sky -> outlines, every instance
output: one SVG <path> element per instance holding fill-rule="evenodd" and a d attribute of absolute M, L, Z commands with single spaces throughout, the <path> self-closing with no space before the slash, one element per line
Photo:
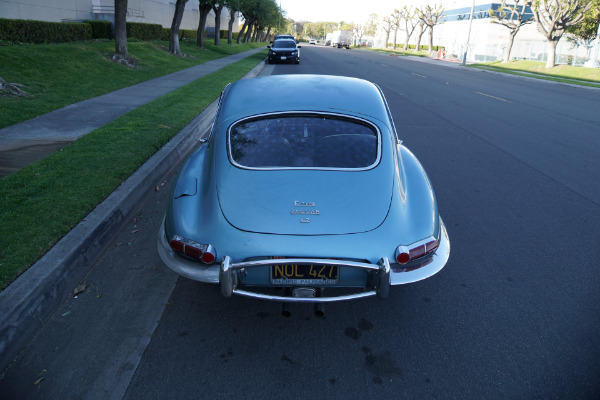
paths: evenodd
<path fill-rule="evenodd" d="M 389 0 L 287 0 L 275 0 L 281 3 L 281 8 L 287 12 L 287 17 L 298 21 L 321 22 L 336 22 L 343 21 L 347 23 L 353 22 L 361 24 L 367 22 L 370 14 L 375 13 L 380 17 L 393 13 L 395 3 Z"/>

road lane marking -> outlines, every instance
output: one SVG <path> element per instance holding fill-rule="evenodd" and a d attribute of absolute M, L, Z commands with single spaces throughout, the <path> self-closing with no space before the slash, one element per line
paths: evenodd
<path fill-rule="evenodd" d="M 413 75 L 426 79 L 428 77 L 414 73 L 410 73 Z"/>
<path fill-rule="evenodd" d="M 480 95 L 488 97 L 505 102 L 509 102 L 510 103 L 511 101 L 501 98 L 497 97 L 487 94 L 479 92 L 474 92 Z"/>

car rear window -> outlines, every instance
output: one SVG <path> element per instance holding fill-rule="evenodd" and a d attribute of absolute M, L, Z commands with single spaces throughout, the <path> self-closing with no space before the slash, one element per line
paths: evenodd
<path fill-rule="evenodd" d="M 295 41 L 291 40 L 276 40 L 273 44 L 273 46 L 271 47 L 278 48 L 296 48 L 296 44 Z"/>
<path fill-rule="evenodd" d="M 363 120 L 327 115 L 283 115 L 279 114 L 246 119 L 233 124 L 229 130 L 229 155 L 233 163 L 239 167 L 269 169 L 286 168 L 366 169 L 375 165 L 379 158 L 379 132 L 374 126 Z"/>

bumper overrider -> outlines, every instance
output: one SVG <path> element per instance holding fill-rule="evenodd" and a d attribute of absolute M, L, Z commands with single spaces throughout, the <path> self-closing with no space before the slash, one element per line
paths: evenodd
<path fill-rule="evenodd" d="M 237 272 L 254 268 L 262 268 L 279 264 L 282 260 L 264 260 L 234 263 L 229 256 L 224 256 L 219 264 L 204 265 L 196 261 L 182 257 L 174 252 L 170 247 L 165 235 L 164 220 L 158 234 L 157 241 L 157 247 L 160 257 L 166 266 L 176 273 L 187 278 L 202 282 L 220 284 L 221 292 L 225 297 L 230 297 L 234 294 L 259 299 L 284 302 L 296 302 L 323 303 L 350 300 L 373 296 L 384 298 L 388 297 L 389 286 L 412 283 L 434 275 L 444 267 L 449 257 L 450 251 L 450 244 L 445 226 L 440 218 L 440 239 L 438 248 L 434 254 L 403 265 L 391 263 L 388 258 L 382 258 L 377 264 L 353 262 L 342 260 L 331 260 L 299 258 L 295 259 L 286 259 L 286 263 L 301 265 L 317 265 L 324 264 L 370 271 L 377 275 L 373 285 L 362 292 L 332 297 L 287 297 L 248 291 L 238 287 Z"/>

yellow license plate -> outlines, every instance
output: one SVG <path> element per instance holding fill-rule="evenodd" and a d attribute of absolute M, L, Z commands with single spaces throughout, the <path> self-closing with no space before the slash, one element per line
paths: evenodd
<path fill-rule="evenodd" d="M 281 285 L 304 285 L 311 286 L 334 285 L 338 283 L 339 279 L 339 270 L 338 266 L 330 265 L 320 265 L 316 264 L 312 265 L 290 264 L 278 264 L 271 266 L 271 283 Z"/>

